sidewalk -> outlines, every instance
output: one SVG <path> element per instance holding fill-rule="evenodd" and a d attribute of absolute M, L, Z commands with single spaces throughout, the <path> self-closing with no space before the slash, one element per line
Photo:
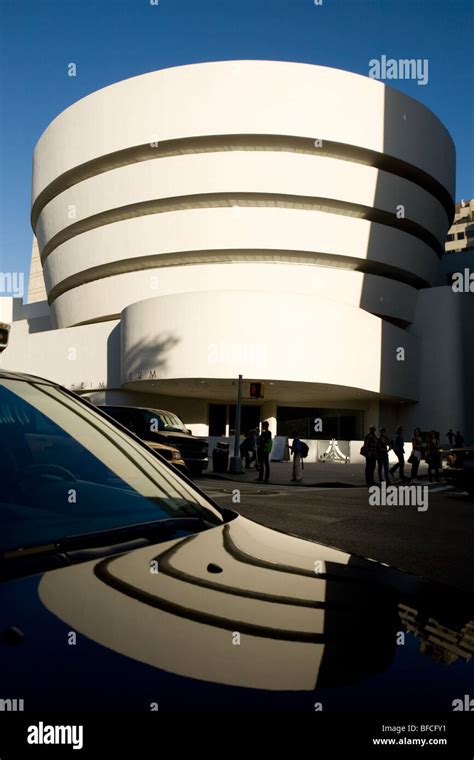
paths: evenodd
<path fill-rule="evenodd" d="M 364 486 L 364 464 L 347 464 L 311 462 L 304 464 L 303 480 L 297 483 L 291 482 L 292 474 L 292 462 L 271 462 L 269 485 L 291 485 L 297 487 L 311 487 L 325 485 L 339 487 Z M 258 476 L 258 472 L 245 470 L 241 475 L 226 473 L 213 473 L 211 463 L 211 470 L 203 472 L 203 477 L 242 483 L 255 482 Z"/>
<path fill-rule="evenodd" d="M 327 462 L 312 462 L 304 464 L 303 477 L 301 482 L 291 482 L 292 474 L 292 462 L 270 462 L 270 478 L 268 482 L 271 485 L 290 485 L 296 487 L 365 487 L 365 463 L 348 464 Z M 256 481 L 259 472 L 245 470 L 241 475 L 226 473 L 213 473 L 212 468 L 212 462 L 210 462 L 210 470 L 204 471 L 202 477 L 212 479 L 243 483 L 252 483 Z M 420 468 L 419 479 L 425 481 L 427 474 L 427 466 L 423 462 Z M 405 471 L 408 476 L 410 468 L 409 464 Z M 396 476 L 395 485 L 399 482 Z M 378 482 L 377 472 L 375 481 Z"/>

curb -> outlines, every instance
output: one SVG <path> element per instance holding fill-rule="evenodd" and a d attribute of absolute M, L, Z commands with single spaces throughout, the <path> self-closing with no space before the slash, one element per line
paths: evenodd
<path fill-rule="evenodd" d="M 273 487 L 282 486 L 304 487 L 337 488 L 348 488 L 365 487 L 363 483 L 326 482 L 310 482 L 292 483 L 291 481 L 277 482 L 272 480 L 267 484 Z M 253 484 L 259 481 L 253 480 L 241 480 L 235 477 L 231 477 L 222 473 L 203 473 L 202 476 L 208 479 L 213 479 L 226 482 L 237 483 L 241 485 Z"/>

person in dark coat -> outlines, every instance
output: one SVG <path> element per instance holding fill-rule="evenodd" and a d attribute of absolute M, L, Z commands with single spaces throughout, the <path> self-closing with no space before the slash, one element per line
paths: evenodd
<path fill-rule="evenodd" d="M 245 457 L 245 465 L 246 469 L 251 469 L 252 462 L 256 462 L 256 446 L 257 434 L 254 429 L 247 433 L 244 440 L 240 445 L 240 451 L 241 457 Z"/>
<path fill-rule="evenodd" d="M 398 426 L 395 435 L 393 445 L 393 450 L 398 460 L 390 469 L 390 475 L 394 475 L 397 469 L 399 469 L 399 474 L 400 480 L 405 480 L 404 469 L 405 462 L 404 457 L 405 450 L 404 447 L 404 441 L 403 432 L 404 430 L 402 426 Z"/>
<path fill-rule="evenodd" d="M 376 462 L 376 451 L 377 443 L 376 428 L 375 426 L 371 426 L 364 439 L 364 443 L 363 448 L 366 461 L 365 472 L 365 477 L 366 485 L 369 487 L 375 484 L 374 477 Z"/>
<path fill-rule="evenodd" d="M 391 447 L 389 438 L 386 429 L 382 427 L 380 430 L 380 435 L 377 441 L 376 450 L 376 457 L 378 465 L 378 472 L 380 483 L 385 480 L 388 484 L 390 483 L 389 470 L 389 462 L 388 453 Z"/>
<path fill-rule="evenodd" d="M 259 476 L 257 480 L 260 482 L 264 481 L 268 482 L 270 474 L 270 468 L 269 459 L 272 448 L 272 435 L 270 430 L 268 421 L 264 421 L 262 424 L 262 431 L 257 440 L 257 453 L 259 465 Z"/>
<path fill-rule="evenodd" d="M 431 430 L 429 435 L 427 443 L 426 456 L 426 460 L 428 464 L 428 473 L 429 483 L 433 480 L 432 474 L 434 473 L 436 482 L 439 482 L 440 456 L 439 447 L 440 449 L 440 442 L 435 431 Z"/>
<path fill-rule="evenodd" d="M 292 482 L 298 482 L 302 480 L 302 449 L 301 440 L 297 432 L 295 430 L 292 434 L 292 445 L 290 448 L 290 452 L 293 457 L 293 461 Z"/>
<path fill-rule="evenodd" d="M 412 463 L 411 474 L 411 481 L 416 482 L 417 477 L 420 463 L 424 452 L 424 448 L 421 429 L 418 427 L 416 427 L 413 432 L 412 445 L 412 453 L 410 458 Z"/>
<path fill-rule="evenodd" d="M 450 446 L 452 447 L 453 446 L 453 442 L 455 438 L 455 435 L 452 429 L 450 428 L 448 432 L 446 433 L 446 437 L 448 438 Z"/>

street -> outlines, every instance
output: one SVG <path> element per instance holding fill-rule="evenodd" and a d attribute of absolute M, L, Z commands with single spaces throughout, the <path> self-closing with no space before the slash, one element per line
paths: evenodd
<path fill-rule="evenodd" d="M 444 485 L 434 484 L 429 492 L 428 508 L 424 513 L 411 506 L 369 506 L 367 489 L 363 487 L 329 488 L 300 488 L 291 486 L 215 480 L 209 477 L 196 481 L 198 485 L 221 506 L 236 510 L 244 516 L 275 529 L 395 566 L 406 571 L 472 592 L 474 585 L 474 500 L 467 495 L 446 489 Z"/>

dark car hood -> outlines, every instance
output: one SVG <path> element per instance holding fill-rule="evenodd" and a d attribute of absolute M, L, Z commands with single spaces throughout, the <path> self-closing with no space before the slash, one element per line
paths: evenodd
<path fill-rule="evenodd" d="M 201 533 L 98 562 L 55 571 L 44 577 L 38 590 L 45 606 L 71 627 L 107 647 L 158 668 L 202 680 L 266 690 L 309 690 L 319 686 L 337 686 L 349 684 L 385 670 L 396 658 L 398 633 L 406 629 L 416 632 L 428 657 L 431 648 L 437 659 L 466 661 L 473 649 L 468 637 L 423 614 L 416 606 L 420 592 L 430 600 L 429 584 L 409 576 L 401 577 L 376 563 L 356 558 L 342 552 L 270 530 L 240 516 L 226 525 Z M 192 642 L 192 646 L 179 646 L 178 642 Z"/>
<path fill-rule="evenodd" d="M 169 445 L 177 446 L 182 453 L 185 452 L 190 453 L 194 452 L 202 454 L 203 450 L 208 448 L 207 441 L 204 440 L 187 433 L 174 432 L 172 431 L 160 430 L 158 434 L 161 440 Z"/>
<path fill-rule="evenodd" d="M 74 660 L 77 666 L 77 680 L 85 679 L 95 692 L 87 697 L 89 706 L 102 693 L 101 702 L 115 709 L 139 709 L 147 691 L 179 709 L 188 701 L 199 702 L 200 709 L 266 709 L 308 709 L 318 698 L 334 709 L 368 710 L 381 709 L 450 710 L 453 699 L 462 698 L 472 681 L 473 623 L 472 600 L 408 574 L 314 543 L 273 531 L 240 516 L 224 525 L 197 534 L 101 560 L 52 571 L 42 577 L 37 590 L 43 612 L 56 628 L 77 632 L 83 643 L 73 652 L 64 652 L 70 678 Z M 31 677 L 35 689 L 41 688 L 41 668 L 51 675 L 52 664 L 45 665 L 46 651 L 39 662 L 40 641 L 60 668 L 60 653 L 52 635 L 43 616 L 44 630 L 37 624 L 35 632 L 36 650 Z M 122 684 L 120 702 L 116 705 L 117 684 Z M 100 679 L 101 668 L 114 675 Z M 30 583 L 36 579 L 26 578 L 11 584 Z"/>

